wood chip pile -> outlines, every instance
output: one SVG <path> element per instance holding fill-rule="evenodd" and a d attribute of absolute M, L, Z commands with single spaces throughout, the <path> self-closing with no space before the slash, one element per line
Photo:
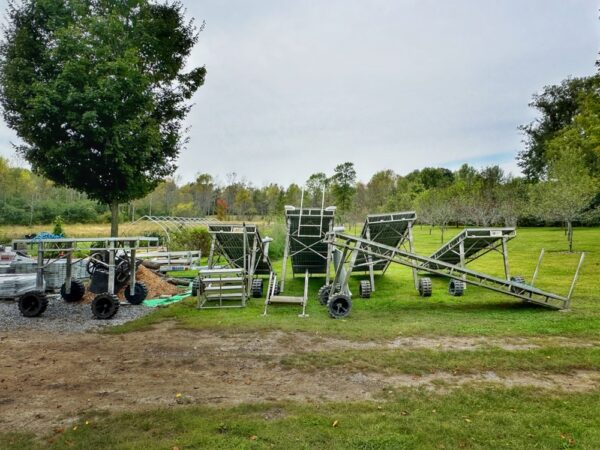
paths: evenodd
<path fill-rule="evenodd" d="M 136 273 L 136 281 L 143 282 L 146 286 L 148 290 L 148 294 L 147 299 L 152 299 L 159 298 L 162 296 L 172 296 L 181 293 L 183 289 L 169 283 L 165 279 L 146 267 L 140 265 Z M 91 303 L 96 294 L 86 291 L 82 301 L 85 303 Z M 117 294 L 120 300 L 124 300 L 124 289 L 121 289 Z"/>

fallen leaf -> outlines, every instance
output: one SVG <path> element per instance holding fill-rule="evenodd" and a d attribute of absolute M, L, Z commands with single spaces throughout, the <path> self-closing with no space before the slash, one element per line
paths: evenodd
<path fill-rule="evenodd" d="M 177 393 L 175 397 L 177 398 L 181 398 L 182 396 L 182 394 L 181 393 Z"/>
<path fill-rule="evenodd" d="M 249 439 L 253 441 L 256 441 L 257 440 L 257 436 L 255 435 L 251 435 Z"/>
<path fill-rule="evenodd" d="M 339 421 L 337 420 L 335 420 L 332 425 L 333 427 L 337 427 L 339 423 Z"/>
<path fill-rule="evenodd" d="M 463 419 L 466 421 L 464 422 L 471 423 L 472 422 L 471 419 L 467 418 Z"/>

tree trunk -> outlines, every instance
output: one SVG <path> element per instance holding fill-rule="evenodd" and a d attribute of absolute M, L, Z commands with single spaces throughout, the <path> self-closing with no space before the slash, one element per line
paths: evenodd
<path fill-rule="evenodd" d="M 569 252 L 572 253 L 573 251 L 573 228 L 572 223 L 573 222 L 569 221 L 567 223 L 567 234 L 569 245 Z"/>
<path fill-rule="evenodd" d="M 118 209 L 119 205 L 118 201 L 112 201 L 114 202 L 110 204 L 111 216 L 111 237 L 118 237 L 119 214 L 119 213 Z"/>

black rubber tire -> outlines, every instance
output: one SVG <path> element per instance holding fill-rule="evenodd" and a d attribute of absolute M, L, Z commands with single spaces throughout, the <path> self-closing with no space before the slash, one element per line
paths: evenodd
<path fill-rule="evenodd" d="M 369 298 L 371 297 L 372 289 L 371 282 L 368 280 L 361 280 L 359 284 L 359 294 L 361 298 Z"/>
<path fill-rule="evenodd" d="M 24 317 L 36 317 L 44 313 L 48 305 L 48 299 L 44 291 L 32 290 L 34 291 L 29 291 L 21 295 L 18 299 L 18 306 L 19 310 Z"/>
<path fill-rule="evenodd" d="M 432 294 L 432 283 L 430 278 L 426 277 L 423 277 L 419 279 L 418 289 L 420 297 L 430 297 Z"/>
<path fill-rule="evenodd" d="M 193 281 L 192 285 L 191 294 L 193 297 L 197 297 L 198 295 L 199 282 L 197 279 Z"/>
<path fill-rule="evenodd" d="M 253 298 L 259 298 L 263 296 L 263 279 L 257 278 L 256 278 L 252 280 L 251 289 L 251 293 Z"/>
<path fill-rule="evenodd" d="M 66 295 L 66 283 L 62 284 L 60 292 L 61 296 L 67 303 L 71 303 L 80 301 L 83 297 L 85 293 L 85 287 L 82 281 L 78 280 L 72 280 L 71 283 L 70 293 Z"/>
<path fill-rule="evenodd" d="M 273 295 L 279 295 L 281 293 L 281 289 L 280 284 L 276 284 L 275 287 Z"/>
<path fill-rule="evenodd" d="M 325 306 L 328 304 L 329 296 L 331 289 L 331 285 L 324 285 L 319 289 L 318 294 L 318 299 L 320 303 L 320 304 Z"/>
<path fill-rule="evenodd" d="M 124 284 L 129 280 L 130 276 L 129 270 L 130 266 L 129 262 L 126 260 L 122 260 L 117 262 L 115 270 L 115 281 L 120 284 Z"/>
<path fill-rule="evenodd" d="M 349 296 L 342 294 L 337 294 L 328 300 L 327 306 L 329 313 L 331 317 L 336 319 L 343 318 L 349 315 L 351 311 L 352 307 L 352 302 Z"/>
<path fill-rule="evenodd" d="M 453 279 L 451 279 L 449 283 L 448 291 L 451 296 L 459 297 L 464 295 L 465 285 L 464 281 L 457 280 Z"/>
<path fill-rule="evenodd" d="M 524 277 L 520 276 L 515 276 L 511 277 L 511 282 L 515 282 L 521 284 L 526 284 L 526 281 Z M 513 292 L 519 294 L 523 294 L 526 292 L 523 290 L 513 286 L 512 288 L 511 286 L 511 292 Z"/>
<path fill-rule="evenodd" d="M 102 320 L 106 320 L 110 319 L 118 312 L 120 304 L 118 299 L 116 295 L 107 293 L 101 293 L 96 296 L 92 302 L 91 307 L 92 313 L 96 319 Z"/>
<path fill-rule="evenodd" d="M 146 298 L 148 294 L 148 290 L 145 284 L 141 282 L 136 282 L 134 290 L 135 292 L 133 296 L 130 293 L 130 284 L 125 288 L 124 295 L 126 299 L 130 304 L 135 305 L 141 305 Z"/>

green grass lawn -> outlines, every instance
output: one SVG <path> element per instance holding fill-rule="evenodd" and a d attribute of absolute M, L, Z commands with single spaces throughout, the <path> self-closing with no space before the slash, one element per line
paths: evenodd
<path fill-rule="evenodd" d="M 228 407 L 179 406 L 146 412 L 83 417 L 76 427 L 40 438 L 24 434 L 0 434 L 0 448 L 169 448 L 306 448 L 415 449 L 500 448 L 519 449 L 600 448 L 600 388 L 584 392 L 531 388 L 510 388 L 489 382 L 432 391 L 424 388 L 382 389 L 377 401 L 332 403 L 306 402 L 269 402 Z M 164 320 L 172 320 L 184 328 L 259 333 L 271 330 L 298 331 L 323 338 L 338 337 L 362 342 L 404 337 L 488 337 L 494 339 L 524 338 L 538 347 L 529 349 L 504 349 L 490 345 L 468 350 L 364 348 L 301 352 L 272 359 L 285 369 L 315 372 L 406 374 L 415 375 L 437 372 L 468 374 L 493 371 L 499 374 L 523 371 L 541 374 L 569 374 L 576 370 L 600 371 L 600 276 L 600 228 L 576 229 L 574 249 L 588 253 L 569 313 L 523 304 L 516 299 L 479 288 L 469 286 L 463 298 L 450 297 L 445 279 L 435 277 L 433 297 L 421 299 L 413 287 L 410 269 L 393 265 L 385 275 L 376 277 L 377 289 L 370 300 L 355 297 L 352 313 L 344 320 L 332 320 L 316 299 L 316 292 L 325 279 L 315 277 L 310 280 L 309 318 L 298 318 L 299 307 L 273 306 L 268 317 L 261 316 L 264 299 L 252 299 L 246 309 L 197 311 L 193 298 L 160 310 L 136 321 L 111 329 L 108 333 L 125 333 L 142 329 Z M 519 229 L 517 238 L 509 243 L 511 273 L 530 279 L 542 247 L 547 252 L 536 286 L 565 296 L 580 255 L 565 253 L 567 242 L 561 229 Z M 440 245 L 440 231 L 415 228 L 417 253 L 428 255 Z M 504 275 L 500 254 L 489 254 L 470 267 L 495 275 Z M 299 296 L 304 288 L 302 278 L 286 280 L 286 293 Z M 341 380 L 324 376 L 323 381 L 334 389 Z M 364 276 L 354 275 L 350 289 L 356 294 L 359 281 Z M 562 336 L 582 345 L 560 346 Z M 447 239 L 460 230 L 450 228 Z M 281 270 L 281 261 L 275 261 L 276 268 Z"/>
<path fill-rule="evenodd" d="M 185 407 L 106 417 L 88 416 L 65 432 L 53 434 L 41 441 L 29 435 L 17 434 L 4 435 L 0 440 L 3 449 L 71 448 L 76 449 L 211 449 L 224 448 L 247 449 L 347 449 L 455 449 L 459 448 L 556 449 L 567 448 L 596 449 L 600 441 L 600 415 L 592 412 L 600 410 L 600 393 L 540 395 L 538 391 L 527 389 L 497 389 L 492 387 L 461 388 L 446 394 L 435 394 L 423 389 L 401 390 L 381 390 L 381 401 L 313 404 L 291 403 L 266 403 L 227 408 Z"/>

